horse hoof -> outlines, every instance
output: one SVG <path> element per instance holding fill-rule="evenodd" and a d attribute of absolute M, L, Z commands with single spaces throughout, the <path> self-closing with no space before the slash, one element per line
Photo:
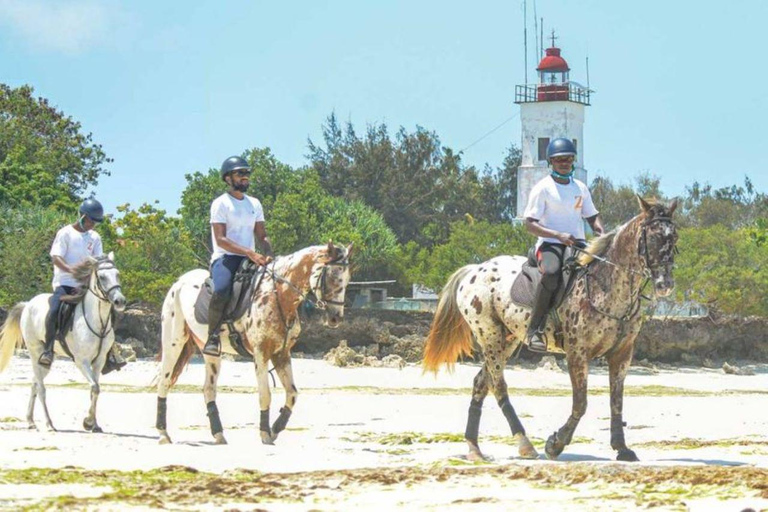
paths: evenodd
<path fill-rule="evenodd" d="M 274 438 L 271 434 L 267 432 L 261 431 L 261 438 L 262 444 L 267 445 L 274 445 Z"/>
<path fill-rule="evenodd" d="M 103 433 L 103 431 L 101 427 L 97 425 L 90 431 L 93 433 Z"/>
<path fill-rule="evenodd" d="M 469 448 L 469 452 L 466 459 L 470 462 L 482 462 L 487 461 L 486 457 L 482 454 L 477 444 L 470 441 L 468 441 Z"/>
<path fill-rule="evenodd" d="M 38 430 L 37 426 L 32 422 L 30 422 L 27 427 L 28 430 Z"/>
<path fill-rule="evenodd" d="M 518 443 L 518 452 L 520 457 L 524 459 L 536 459 L 540 456 L 536 450 L 530 442 L 530 440 L 523 434 L 518 434 L 513 437 Z"/>
<path fill-rule="evenodd" d="M 86 418 L 83 422 L 83 426 L 84 430 L 88 431 L 92 431 L 93 430 L 95 426 L 95 422 L 91 422 L 87 419 Z"/>
<path fill-rule="evenodd" d="M 545 446 L 545 453 L 548 459 L 553 460 L 557 459 L 562 452 L 564 448 L 564 444 L 563 444 L 557 440 L 557 434 L 553 433 L 548 439 Z"/>
<path fill-rule="evenodd" d="M 51 424 L 50 423 L 46 425 L 46 430 L 49 432 L 57 432 L 56 428 Z"/>
<path fill-rule="evenodd" d="M 632 449 L 625 448 L 618 451 L 617 460 L 627 462 L 636 462 L 640 460 Z"/>
<path fill-rule="evenodd" d="M 159 445 L 163 445 L 172 444 L 172 443 L 171 439 L 167 436 L 161 436 L 158 442 Z"/>
<path fill-rule="evenodd" d="M 214 444 L 219 445 L 226 445 L 228 444 L 225 438 L 222 433 L 218 433 L 214 435 Z"/>

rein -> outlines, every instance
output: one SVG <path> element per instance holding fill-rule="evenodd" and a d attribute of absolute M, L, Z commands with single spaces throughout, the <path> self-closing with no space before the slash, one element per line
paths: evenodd
<path fill-rule="evenodd" d="M 107 270 L 116 268 L 114 264 L 110 261 L 101 260 L 97 264 L 95 271 L 96 277 L 96 288 L 102 295 L 93 291 L 89 283 L 86 294 L 90 293 L 96 297 L 98 301 L 110 303 L 110 307 L 106 322 L 102 318 L 99 312 L 100 331 L 98 332 L 93 328 L 89 322 L 85 309 L 85 299 L 80 303 L 84 320 L 90 332 L 99 338 L 99 349 L 96 357 L 101 353 L 103 342 L 106 337 L 114 328 L 114 322 L 111 321 L 114 313 L 114 307 L 109 300 L 109 293 L 116 289 L 122 290 L 120 284 L 114 285 L 105 291 L 98 277 L 99 270 Z"/>

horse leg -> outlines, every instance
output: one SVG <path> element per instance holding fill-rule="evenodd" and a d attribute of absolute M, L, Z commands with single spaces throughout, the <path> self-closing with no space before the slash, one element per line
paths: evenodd
<path fill-rule="evenodd" d="M 503 329 L 499 326 L 494 332 L 490 343 L 484 345 L 485 367 L 487 369 L 488 383 L 492 389 L 498 404 L 510 427 L 514 439 L 518 445 L 518 452 L 520 457 L 528 459 L 538 458 L 538 454 L 528 438 L 524 428 L 509 399 L 507 386 L 503 373 L 507 360 L 518 344 L 514 343 L 507 347 Z"/>
<path fill-rule="evenodd" d="M 556 459 L 562 452 L 566 445 L 570 444 L 575 430 L 581 418 L 586 412 L 587 404 L 588 360 L 584 354 L 573 351 L 569 351 L 567 355 L 568 368 L 572 386 L 572 412 L 565 424 L 548 438 L 545 448 L 546 455 L 550 459 Z"/>
<path fill-rule="evenodd" d="M 31 430 L 36 430 L 37 428 L 34 422 L 34 407 L 36 399 L 38 394 L 37 389 L 37 383 L 33 382 L 31 386 L 31 390 L 27 413 L 28 428 Z"/>
<path fill-rule="evenodd" d="M 609 371 L 610 393 L 611 423 L 610 422 L 611 438 L 611 447 L 618 452 L 617 460 L 622 461 L 634 462 L 639 460 L 635 452 L 626 446 L 624 435 L 623 408 L 623 399 L 624 381 L 630 365 L 632 357 L 632 346 L 625 350 L 620 350 L 613 354 L 608 359 Z"/>
<path fill-rule="evenodd" d="M 479 448 L 478 439 L 479 427 L 482 411 L 482 405 L 488 392 L 487 375 L 487 370 L 485 364 L 475 377 L 473 383 L 473 391 L 468 413 L 467 425 L 465 431 L 465 438 L 469 447 L 469 451 L 467 459 L 471 461 L 479 461 L 486 460 Z"/>
<path fill-rule="evenodd" d="M 274 438 L 270 427 L 269 420 L 271 397 L 271 392 L 269 387 L 268 370 L 268 363 L 270 356 L 265 355 L 261 348 L 262 343 L 256 343 L 254 351 L 254 362 L 256 371 L 260 411 L 260 420 L 259 427 L 261 439 L 263 444 L 271 445 L 274 444 Z"/>
<path fill-rule="evenodd" d="M 98 381 L 97 375 L 89 362 L 82 360 L 77 360 L 76 364 L 90 385 L 90 394 L 91 402 L 88 414 L 83 421 L 83 427 L 86 431 L 90 431 L 96 433 L 101 433 L 102 429 L 98 425 L 96 419 L 96 408 L 98 399 L 100 392 L 100 387 Z"/>
<path fill-rule="evenodd" d="M 297 399 L 298 391 L 295 385 L 293 375 L 290 354 L 286 348 L 274 354 L 271 359 L 279 379 L 285 391 L 286 397 L 284 406 L 280 410 L 279 415 L 273 424 L 271 429 L 272 433 L 272 440 L 275 441 L 279 433 L 285 429 L 291 415 Z"/>
<path fill-rule="evenodd" d="M 56 430 L 52 423 L 46 401 L 46 389 L 44 383 L 44 379 L 47 375 L 50 369 L 38 364 L 36 359 L 33 359 L 33 369 L 35 380 L 35 387 L 38 398 L 43 409 L 46 421 L 46 426 L 49 431 L 56 431 Z M 31 409 L 35 408 L 34 407 L 32 402 L 32 405 Z M 27 419 L 30 419 L 29 414 Z"/>
<path fill-rule="evenodd" d="M 175 283 L 164 300 L 161 317 L 162 325 L 161 332 L 162 356 L 160 372 L 158 376 L 157 395 L 156 428 L 159 435 L 159 444 L 168 444 L 172 442 L 167 431 L 167 397 L 172 386 L 174 369 L 186 345 L 192 343 L 185 329 L 186 325 L 181 309 L 177 304 L 179 288 Z"/>
<path fill-rule="evenodd" d="M 228 444 L 223 434 L 223 430 L 216 402 L 216 386 L 221 365 L 221 358 L 204 355 L 206 373 L 203 391 L 207 409 L 211 432 L 214 438 L 216 444 Z"/>

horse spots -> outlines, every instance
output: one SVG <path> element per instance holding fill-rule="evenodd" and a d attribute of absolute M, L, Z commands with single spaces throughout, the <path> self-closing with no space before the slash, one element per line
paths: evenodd
<path fill-rule="evenodd" d="M 460 292 L 463 291 L 463 287 L 465 286 L 461 285 L 459 289 Z"/>
<path fill-rule="evenodd" d="M 468 310 L 466 307 L 464 310 L 464 314 L 465 316 L 468 315 Z"/>
<path fill-rule="evenodd" d="M 213 386 L 214 384 L 214 377 L 212 374 L 209 379 L 210 385 Z"/>
<path fill-rule="evenodd" d="M 170 374 L 170 372 L 166 372 L 165 374 L 165 378 L 169 378 Z"/>
<path fill-rule="evenodd" d="M 482 338 L 484 335 L 484 330 L 481 328 L 479 328 L 479 334 Z"/>
<path fill-rule="evenodd" d="M 215 364 L 210 364 L 210 368 L 214 376 L 217 375 L 218 370 Z"/>
<path fill-rule="evenodd" d="M 476 279 L 477 275 L 473 275 L 471 279 L 470 280 L 470 284 L 474 284 L 474 283 Z"/>
<path fill-rule="evenodd" d="M 256 326 L 259 327 L 261 326 L 262 321 L 260 318 L 257 322 Z"/>
<path fill-rule="evenodd" d="M 171 294 L 171 298 L 174 298 L 175 296 L 175 291 L 172 291 Z"/>
<path fill-rule="evenodd" d="M 193 288 L 198 289 L 201 287 L 198 285 L 193 285 Z"/>
<path fill-rule="evenodd" d="M 483 308 L 482 307 L 482 303 L 477 295 L 475 295 L 471 302 L 471 306 L 475 309 L 477 315 L 481 314 Z"/>
<path fill-rule="evenodd" d="M 526 322 L 530 317 L 530 313 L 528 312 L 526 312 L 524 319 Z"/>
<path fill-rule="evenodd" d="M 171 317 L 173 318 L 175 314 L 175 312 L 173 311 L 171 311 Z"/>
<path fill-rule="evenodd" d="M 264 296 L 261 301 L 260 304 L 262 306 L 266 305 L 269 299 L 269 297 L 268 296 Z"/>
<path fill-rule="evenodd" d="M 495 292 L 495 288 L 491 288 L 490 292 L 493 293 Z"/>

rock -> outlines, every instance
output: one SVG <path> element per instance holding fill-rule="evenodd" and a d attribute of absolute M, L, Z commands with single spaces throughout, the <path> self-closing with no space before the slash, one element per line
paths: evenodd
<path fill-rule="evenodd" d="M 391 354 L 386 356 L 381 360 L 381 364 L 383 367 L 394 368 L 402 369 L 406 364 L 405 360 L 400 356 L 396 354 Z"/>
<path fill-rule="evenodd" d="M 745 368 L 741 368 L 734 365 L 730 365 L 728 362 L 724 362 L 722 369 L 723 369 L 724 373 L 728 374 L 744 376 L 748 376 L 755 375 L 754 371 L 750 369 Z"/>
<path fill-rule="evenodd" d="M 349 347 L 346 340 L 341 340 L 336 348 L 331 349 L 324 357 L 324 360 L 335 366 L 344 367 L 362 363 L 363 357 Z"/>
<path fill-rule="evenodd" d="M 558 365 L 557 361 L 555 357 L 551 355 L 547 355 L 542 357 L 538 365 L 538 368 L 551 371 L 558 371 L 558 372 L 562 371 Z"/>
<path fill-rule="evenodd" d="M 137 360 L 137 356 L 133 346 L 128 344 L 124 344 L 116 343 L 120 349 L 120 353 L 123 358 L 128 362 L 133 362 Z"/>

